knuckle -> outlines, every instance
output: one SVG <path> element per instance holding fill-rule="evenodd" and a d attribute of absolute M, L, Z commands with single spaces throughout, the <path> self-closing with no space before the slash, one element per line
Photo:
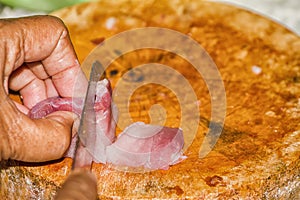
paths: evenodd
<path fill-rule="evenodd" d="M 61 19 L 58 17 L 52 15 L 48 15 L 45 17 L 47 17 L 49 21 L 54 22 L 52 23 L 56 24 L 57 28 L 63 32 L 64 33 L 68 33 L 68 30 L 62 19 Z"/>

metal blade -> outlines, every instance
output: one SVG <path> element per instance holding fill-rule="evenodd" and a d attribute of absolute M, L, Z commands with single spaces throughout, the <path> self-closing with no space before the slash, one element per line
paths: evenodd
<path fill-rule="evenodd" d="M 92 162 L 92 158 L 91 154 L 93 154 L 95 147 L 96 125 L 96 116 L 94 108 L 96 92 L 97 82 L 99 81 L 100 77 L 104 72 L 104 69 L 99 61 L 95 61 L 92 66 L 89 81 L 87 92 L 85 98 L 78 131 L 78 138 L 72 168 L 85 167 L 91 167 Z"/>

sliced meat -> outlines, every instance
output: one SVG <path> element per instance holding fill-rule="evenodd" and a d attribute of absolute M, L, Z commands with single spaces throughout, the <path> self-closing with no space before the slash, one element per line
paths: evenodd
<path fill-rule="evenodd" d="M 44 117 L 49 114 L 56 111 L 68 111 L 73 112 L 76 114 L 81 115 L 81 113 L 83 106 L 83 102 L 84 102 L 82 98 L 68 98 L 52 97 L 42 101 L 36 105 L 29 111 L 28 116 L 33 119 L 41 118 Z M 64 156 L 67 157 L 73 157 L 75 152 L 77 140 L 77 134 L 74 134 L 71 140 L 70 146 L 68 150 L 65 154 Z"/>
<path fill-rule="evenodd" d="M 168 169 L 169 165 L 171 165 L 185 158 L 182 153 L 182 149 L 184 144 L 183 134 L 181 129 L 173 128 L 151 125 L 146 124 L 142 122 L 136 122 L 128 127 L 119 135 L 117 139 L 112 145 L 108 146 L 106 151 L 107 157 L 107 162 L 119 166 L 144 167 L 150 169 Z"/>
<path fill-rule="evenodd" d="M 106 78 L 104 80 L 97 82 L 97 89 L 95 99 L 95 103 L 94 108 L 96 112 L 96 123 L 97 121 L 95 140 L 96 144 L 95 145 L 96 149 L 92 150 L 97 153 L 93 153 L 89 148 L 88 150 L 94 157 L 94 161 L 105 163 L 105 147 L 113 142 L 115 138 L 115 131 L 116 123 L 113 116 L 112 110 L 111 89 L 110 83 Z M 58 111 L 70 111 L 80 115 L 83 108 L 84 98 L 69 98 L 51 97 L 41 102 L 36 105 L 30 110 L 28 115 L 32 118 L 41 118 L 53 112 Z M 72 157 L 74 156 L 77 140 L 77 134 L 74 134 L 69 148 L 65 155 L 67 157 Z"/>
<path fill-rule="evenodd" d="M 115 108 L 112 103 L 110 82 L 106 79 L 102 80 L 97 83 L 96 97 L 95 101 L 96 103 L 94 107 L 96 112 L 96 124 L 97 122 L 96 131 L 95 143 L 96 142 L 94 153 L 92 152 L 93 157 L 95 162 L 100 163 L 106 163 L 106 146 L 111 145 L 115 138 L 116 118 L 117 113 Z"/>
<path fill-rule="evenodd" d="M 87 151 L 91 154 L 95 162 L 104 164 L 109 163 L 119 166 L 144 167 L 152 170 L 159 169 L 168 169 L 169 165 L 175 164 L 186 158 L 183 155 L 182 150 L 184 143 L 183 134 L 181 129 L 150 125 L 140 122 L 134 123 L 125 129 L 116 139 L 115 132 L 117 117 L 117 110 L 112 101 L 112 92 L 110 83 L 106 78 L 104 80 L 97 82 L 97 88 L 94 108 L 96 112 L 96 132 L 94 137 L 95 139 L 95 149 L 91 150 L 86 148 L 79 148 L 79 155 L 87 155 Z M 41 118 L 53 112 L 61 110 L 74 112 L 80 116 L 83 106 L 83 98 L 66 98 L 52 97 L 39 103 L 30 110 L 29 115 L 32 118 Z M 64 156 L 73 157 L 76 145 L 76 134 L 73 138 L 69 150 Z"/>
<path fill-rule="evenodd" d="M 40 102 L 32 108 L 28 114 L 30 118 L 34 119 L 39 118 L 41 118 L 53 112 L 58 111 L 68 111 L 73 112 L 79 115 L 80 115 L 82 110 L 83 104 L 83 99 L 81 98 L 76 98 L 72 99 L 71 97 L 67 98 L 54 97 L 50 97 L 50 98 L 44 100 Z"/>

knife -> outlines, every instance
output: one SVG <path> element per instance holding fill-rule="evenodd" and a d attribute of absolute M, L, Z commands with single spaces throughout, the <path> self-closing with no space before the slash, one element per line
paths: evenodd
<path fill-rule="evenodd" d="M 104 73 L 104 69 L 99 61 L 95 61 L 92 66 L 88 83 L 88 86 L 84 102 L 80 120 L 80 124 L 78 129 L 77 140 L 74 157 L 72 165 L 72 169 L 80 168 L 84 168 L 90 170 L 91 170 L 93 158 L 92 156 L 94 152 L 95 147 L 96 127 L 96 114 L 94 108 L 95 99 L 96 93 L 97 82 L 100 80 L 100 76 Z"/>

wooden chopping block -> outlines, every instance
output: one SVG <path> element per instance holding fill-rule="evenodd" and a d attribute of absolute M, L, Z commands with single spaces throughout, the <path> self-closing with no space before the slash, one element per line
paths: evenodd
<path fill-rule="evenodd" d="M 142 64 L 156 62 L 170 66 L 184 76 L 191 86 L 196 95 L 201 117 L 197 129 L 197 133 L 191 144 L 184 148 L 187 159 L 167 170 L 160 170 L 142 173 L 118 170 L 109 165 L 93 164 L 93 171 L 98 177 L 98 193 L 100 199 L 149 199 L 153 198 L 173 199 L 297 199 L 300 195 L 300 48 L 300 38 L 279 24 L 251 12 L 228 5 L 214 2 L 179 0 L 146 1 L 142 3 L 137 0 L 122 0 L 116 1 L 102 0 L 98 2 L 81 4 L 52 13 L 60 18 L 67 24 L 76 51 L 81 63 L 94 48 L 104 40 L 125 30 L 143 27 L 164 27 L 186 34 L 198 42 L 210 55 L 219 69 L 226 90 L 226 118 L 222 133 L 217 143 L 211 152 L 203 158 L 199 158 L 199 150 L 204 137 L 207 133 L 211 110 L 211 102 L 208 90 L 202 77 L 187 61 L 172 53 L 159 50 L 144 49 L 122 55 L 107 68 L 106 75 L 111 81 L 114 89 L 128 70 Z M 42 164 L 22 163 L 14 161 L 2 163 L 0 177 L 1 199 L 51 199 L 70 171 L 71 159 L 67 158 Z M 165 125 L 178 127 L 181 118 L 189 118 L 193 113 L 187 116 L 181 116 L 181 106 L 174 92 L 160 84 L 149 84 L 140 87 L 129 97 L 120 93 L 119 99 L 131 99 L 129 108 L 131 120 L 150 122 L 151 118 L 148 112 L 155 103 L 165 108 Z M 161 73 L 157 77 L 168 82 L 176 82 L 176 77 Z M 189 139 L 189 127 L 183 127 L 184 138 Z M 186 87 L 179 90 L 183 94 L 189 94 Z M 118 107 L 122 111 L 122 100 L 118 103 Z"/>

